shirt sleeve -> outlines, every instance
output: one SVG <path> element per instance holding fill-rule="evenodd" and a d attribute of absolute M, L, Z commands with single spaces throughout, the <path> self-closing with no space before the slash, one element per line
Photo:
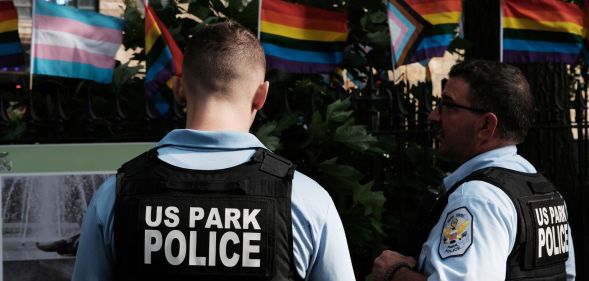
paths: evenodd
<path fill-rule="evenodd" d="M 113 270 L 112 227 L 112 223 L 115 192 L 115 178 L 110 176 L 94 195 L 86 211 L 83 222 L 81 232 L 76 258 L 72 281 L 105 281 L 114 280 Z"/>
<path fill-rule="evenodd" d="M 506 261 L 515 241 L 515 237 L 517 229 L 517 213 L 509 197 L 497 188 L 487 183 L 474 181 L 466 183 L 449 197 L 449 201 L 438 222 L 431 232 L 423 250 L 426 257 L 425 270 L 428 280 L 504 280 L 506 275 Z"/>
<path fill-rule="evenodd" d="M 565 265 L 566 267 L 567 281 L 574 281 L 576 277 L 575 257 L 575 253 L 573 243 L 571 231 L 572 233 L 572 231 L 569 223 L 568 230 L 568 243 L 569 257 L 566 262 Z"/>
<path fill-rule="evenodd" d="M 310 265 L 306 280 L 313 281 L 354 281 L 355 279 L 344 229 L 338 212 L 330 199 L 328 209 L 326 214 L 325 223 L 322 228 L 320 234 L 316 241 L 319 243 L 314 264 Z"/>

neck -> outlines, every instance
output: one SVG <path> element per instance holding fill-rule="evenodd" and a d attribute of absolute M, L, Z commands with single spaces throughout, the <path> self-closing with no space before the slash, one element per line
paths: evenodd
<path fill-rule="evenodd" d="M 228 101 L 208 100 L 204 100 L 196 104 L 194 102 L 188 103 L 187 114 L 186 128 L 190 129 L 206 131 L 229 131 L 248 132 L 253 119 L 251 112 L 246 109 L 237 107 Z"/>
<path fill-rule="evenodd" d="M 479 155 L 492 150 L 511 145 L 513 145 L 518 144 L 515 142 L 510 140 L 498 139 L 492 139 L 481 143 L 471 155 L 460 161 L 458 161 L 460 166 L 461 165 L 465 162 Z"/>

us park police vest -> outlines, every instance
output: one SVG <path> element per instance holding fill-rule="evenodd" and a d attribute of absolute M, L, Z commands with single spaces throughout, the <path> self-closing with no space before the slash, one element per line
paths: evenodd
<path fill-rule="evenodd" d="M 155 148 L 122 165 L 117 174 L 117 194 L 115 206 L 114 229 L 116 261 L 115 274 L 118 280 L 299 280 L 293 262 L 293 242 L 291 216 L 291 190 L 294 164 L 264 149 L 257 149 L 251 161 L 235 167 L 211 171 L 191 170 L 173 166 L 158 159 Z"/>
<path fill-rule="evenodd" d="M 507 267 L 506 280 L 566 280 L 566 271 L 565 262 L 568 258 L 569 243 L 568 238 L 568 215 L 563 198 L 553 185 L 542 174 L 530 174 L 497 167 L 492 167 L 476 171 L 455 184 L 435 204 L 425 228 L 416 232 L 415 236 L 423 240 L 414 245 L 422 245 L 425 241 L 429 232 L 437 222 L 448 202 L 449 196 L 461 185 L 466 182 L 475 180 L 487 182 L 503 190 L 511 199 L 518 214 L 518 225 L 516 241 L 506 263 Z M 414 254 L 417 249 L 413 249 Z"/>

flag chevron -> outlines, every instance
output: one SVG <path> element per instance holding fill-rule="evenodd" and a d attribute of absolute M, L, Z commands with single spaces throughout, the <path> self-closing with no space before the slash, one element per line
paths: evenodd
<path fill-rule="evenodd" d="M 387 11 L 389 30 L 391 41 L 391 47 L 393 63 L 393 67 L 399 66 L 405 64 L 409 55 L 415 50 L 419 43 L 424 29 L 429 26 L 426 20 L 420 16 L 408 5 L 402 0 L 392 0 L 387 3 Z"/>
<path fill-rule="evenodd" d="M 309 6 L 278 0 L 262 0 L 260 23 L 260 40 L 266 54 L 268 67 L 298 73 L 320 73 L 331 72 L 343 59 L 343 46 L 347 38 L 347 13 L 330 11 Z"/>

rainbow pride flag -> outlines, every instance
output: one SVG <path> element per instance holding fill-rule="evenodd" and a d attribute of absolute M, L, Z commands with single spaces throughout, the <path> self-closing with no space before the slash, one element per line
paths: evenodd
<path fill-rule="evenodd" d="M 461 0 L 405 0 L 409 5 L 415 11 L 431 24 L 431 27 L 425 29 L 422 41 L 418 46 L 413 55 L 408 59 L 408 63 L 419 62 L 425 61 L 435 57 L 442 57 L 450 44 L 457 35 L 462 13 L 462 5 Z"/>
<path fill-rule="evenodd" d="M 393 68 L 405 64 L 409 56 L 419 44 L 421 39 L 421 35 L 424 28 L 429 27 L 429 23 L 419 15 L 402 0 L 389 0 L 387 7 L 388 22 L 391 40 L 391 47 L 393 63 Z"/>
<path fill-rule="evenodd" d="M 347 29 L 347 14 L 343 12 L 330 11 L 313 7 L 277 0 L 262 0 L 259 31 L 262 45 L 266 54 L 268 68 L 284 70 L 295 73 L 331 73 L 343 60 L 343 48 L 348 36 Z"/>
<path fill-rule="evenodd" d="M 146 4 L 145 11 L 145 47 L 147 70 L 145 80 L 145 93 L 159 116 L 163 115 L 168 112 L 169 108 L 168 102 L 164 99 L 161 92 L 167 83 L 169 88 L 171 88 L 171 78 L 175 75 L 181 75 L 183 55 L 173 38 L 163 23 L 157 16 L 152 7 Z"/>
<path fill-rule="evenodd" d="M 24 52 L 20 40 L 18 30 L 18 16 L 17 11 L 12 1 L 8 0 L 9 1 L 0 1 L 0 67 L 9 67 L 20 66 L 24 64 Z"/>
<path fill-rule="evenodd" d="M 584 61 L 585 65 L 589 66 L 589 1 L 585 0 L 583 4 L 583 10 L 584 26 L 585 30 L 584 41 L 584 47 L 583 51 L 584 57 Z"/>
<path fill-rule="evenodd" d="M 583 14 L 581 8 L 575 4 L 557 0 L 504 0 L 502 8 L 503 18 L 503 61 L 509 63 L 550 62 L 560 62 L 570 64 L 574 64 L 579 57 L 583 46 L 584 26 Z"/>
<path fill-rule="evenodd" d="M 38 74 L 85 79 L 91 80 L 101 83 L 111 83 L 115 61 L 114 57 L 122 42 L 122 36 L 123 20 L 90 11 L 81 10 L 71 7 L 58 5 L 42 0 L 35 0 L 33 27 L 33 49 L 32 53 L 33 67 L 33 73 Z"/>

